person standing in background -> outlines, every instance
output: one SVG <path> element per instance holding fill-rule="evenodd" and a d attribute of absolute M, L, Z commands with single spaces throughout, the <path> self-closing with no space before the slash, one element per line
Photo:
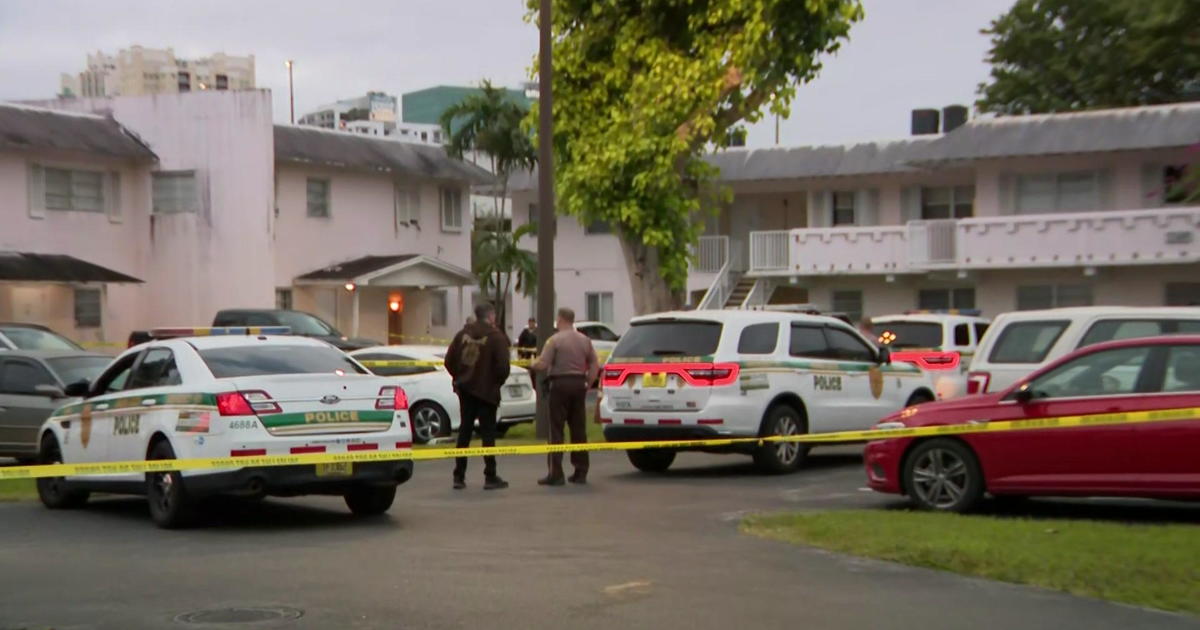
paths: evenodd
<path fill-rule="evenodd" d="M 572 444 L 587 444 L 586 425 L 586 399 L 590 383 L 594 382 L 599 372 L 599 364 L 591 340 L 574 328 L 575 314 L 573 310 L 565 307 L 558 310 L 556 325 L 557 332 L 546 342 L 542 354 L 533 364 L 532 369 L 546 374 L 550 384 L 549 406 L 550 416 L 549 444 L 561 444 L 564 440 L 564 428 L 569 428 Z M 548 475 L 538 481 L 539 485 L 560 486 L 564 484 L 563 453 L 549 453 L 548 458 Z M 574 470 L 569 482 L 585 485 L 589 466 L 589 457 L 586 451 L 571 452 L 571 460 Z"/>
<path fill-rule="evenodd" d="M 533 318 L 529 318 L 527 327 L 520 333 L 517 343 L 518 357 L 522 359 L 533 359 L 536 354 L 537 341 L 536 328 L 536 320 Z"/>
<path fill-rule="evenodd" d="M 481 304 L 475 308 L 475 321 L 467 323 L 452 341 L 445 356 L 445 367 L 452 377 L 454 388 L 460 399 L 461 419 L 456 447 L 468 448 L 477 420 L 484 447 L 495 446 L 497 409 L 501 399 L 501 387 L 510 375 L 509 343 L 506 336 L 496 326 L 495 308 L 489 304 Z M 485 491 L 506 488 L 509 484 L 497 475 L 495 456 L 485 456 Z M 453 488 L 464 489 L 467 457 L 457 457 L 453 474 Z"/>

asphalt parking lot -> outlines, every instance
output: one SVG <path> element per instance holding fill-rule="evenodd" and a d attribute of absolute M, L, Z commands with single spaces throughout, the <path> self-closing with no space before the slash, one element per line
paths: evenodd
<path fill-rule="evenodd" d="M 664 477 L 637 474 L 619 453 L 594 454 L 592 485 L 542 489 L 534 482 L 545 470 L 541 457 L 502 458 L 500 471 L 513 485 L 506 491 L 483 492 L 481 462 L 473 461 L 467 491 L 450 489 L 450 462 L 418 462 L 417 476 L 402 489 L 388 518 L 355 520 L 337 498 L 274 499 L 259 503 L 223 502 L 213 505 L 203 526 L 188 531 L 164 531 L 154 528 L 140 499 L 97 498 L 83 511 L 51 512 L 32 502 L 0 504 L 0 629 L 153 628 L 673 628 L 1076 628 L 1200 628 L 1200 620 L 1050 592 L 849 557 L 747 537 L 736 531 L 742 515 L 763 511 L 897 506 L 894 499 L 864 491 L 857 448 L 816 451 L 808 468 L 791 476 L 765 477 L 755 473 L 746 458 L 687 454 Z M 1191 520 L 1198 513 L 1190 508 L 1130 508 L 1090 504 L 1050 504 L 1046 512 L 1120 518 L 1123 513 L 1167 520 Z"/>

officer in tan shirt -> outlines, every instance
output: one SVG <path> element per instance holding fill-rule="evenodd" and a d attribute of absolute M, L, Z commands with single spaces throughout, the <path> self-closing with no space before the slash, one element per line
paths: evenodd
<path fill-rule="evenodd" d="M 575 314 L 573 310 L 565 307 L 558 310 L 556 324 L 557 331 L 545 344 L 542 354 L 533 364 L 532 369 L 547 374 L 550 384 L 549 406 L 550 416 L 550 444 L 561 444 L 564 440 L 564 426 L 569 427 L 571 443 L 586 443 L 586 397 L 590 384 L 594 382 L 599 372 L 598 360 L 590 339 L 574 329 Z M 561 453 L 550 453 L 548 457 L 549 474 L 537 482 L 541 485 L 558 486 L 565 484 Z M 573 483 L 586 484 L 589 460 L 587 451 L 571 452 L 571 462 L 575 471 L 569 480 Z"/>

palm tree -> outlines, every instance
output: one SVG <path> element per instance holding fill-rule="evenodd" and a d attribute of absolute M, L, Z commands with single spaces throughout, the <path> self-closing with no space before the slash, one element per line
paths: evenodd
<path fill-rule="evenodd" d="M 507 296 L 514 290 L 526 296 L 531 295 L 536 286 L 537 270 L 536 253 L 520 248 L 520 239 L 536 232 L 536 224 L 525 224 L 510 232 L 497 225 L 493 225 L 486 229 L 475 232 L 472 270 L 479 279 L 483 295 L 495 305 L 497 313 L 497 323 L 501 330 L 506 330 L 507 314 Z"/>

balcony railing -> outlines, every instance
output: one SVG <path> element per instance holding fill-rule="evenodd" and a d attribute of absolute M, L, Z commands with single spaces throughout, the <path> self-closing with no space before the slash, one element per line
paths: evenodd
<path fill-rule="evenodd" d="M 699 273 L 718 273 L 725 264 L 729 256 L 729 236 L 701 236 L 695 250 L 696 261 L 693 266 L 692 271 Z"/>
<path fill-rule="evenodd" d="M 751 233 L 750 273 L 761 275 L 800 275 L 916 273 L 940 269 L 987 269 L 1182 263 L 1200 261 L 1200 206 L 1155 209 L 985 217 L 956 220 L 915 221 L 899 226 L 800 229 Z"/>

